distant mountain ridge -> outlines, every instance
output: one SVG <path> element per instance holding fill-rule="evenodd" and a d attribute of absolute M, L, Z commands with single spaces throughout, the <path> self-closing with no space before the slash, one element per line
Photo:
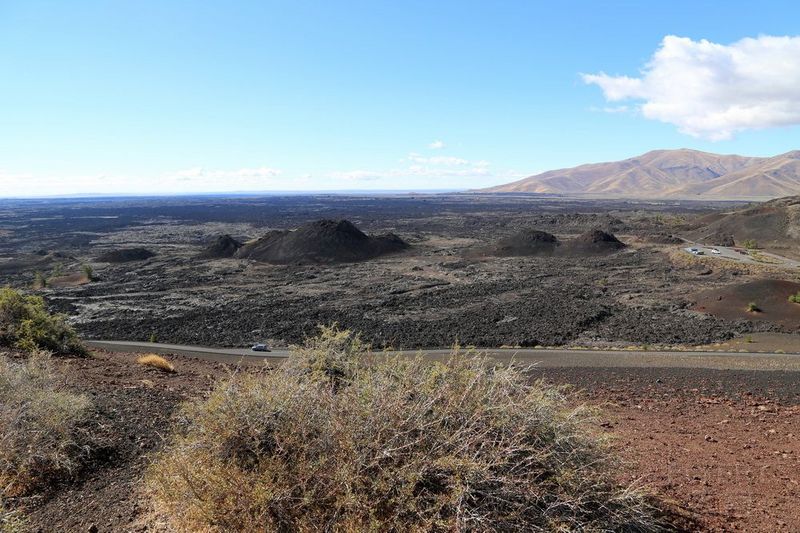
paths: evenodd
<path fill-rule="evenodd" d="M 800 149 L 772 157 L 749 157 L 737 155 L 722 155 L 687 149 L 657 150 L 621 161 L 587 164 L 572 168 L 549 171 L 510 183 L 480 190 L 491 193 L 516 193 L 570 194 L 613 197 L 678 198 L 773 198 L 800 194 Z"/>

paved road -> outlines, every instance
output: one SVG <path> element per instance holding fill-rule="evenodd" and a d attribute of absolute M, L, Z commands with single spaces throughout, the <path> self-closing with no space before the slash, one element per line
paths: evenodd
<path fill-rule="evenodd" d="M 714 258 L 721 258 L 749 264 L 762 265 L 766 265 L 790 269 L 800 269 L 800 261 L 798 261 L 760 250 L 755 251 L 766 260 L 758 261 L 742 248 L 727 247 L 719 246 L 707 246 L 697 243 L 690 242 L 684 249 L 688 253 L 692 253 L 689 249 L 694 248 L 703 252 L 703 256 Z M 712 249 L 719 250 L 719 254 L 713 253 Z"/>
<path fill-rule="evenodd" d="M 680 351 L 618 351 L 551 349 L 484 349 L 488 356 L 501 361 L 515 361 L 545 367 L 624 367 L 732 369 L 749 370 L 783 370 L 800 372 L 800 354 L 720 352 Z M 277 350 L 266 353 L 253 352 L 249 349 L 221 348 L 127 341 L 85 341 L 88 346 L 115 352 L 142 352 L 166 354 L 176 354 L 223 362 L 266 363 L 277 363 L 288 356 L 288 350 Z M 430 350 L 394 352 L 410 356 L 419 353 L 432 360 L 445 359 L 451 350 L 434 349 Z"/>

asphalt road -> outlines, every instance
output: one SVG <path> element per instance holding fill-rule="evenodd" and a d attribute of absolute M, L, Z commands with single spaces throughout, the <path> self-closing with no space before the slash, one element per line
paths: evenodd
<path fill-rule="evenodd" d="M 707 246 L 697 243 L 690 243 L 684 249 L 687 253 L 691 253 L 690 249 L 695 248 L 703 252 L 703 256 L 714 258 L 721 258 L 749 264 L 762 265 L 767 265 L 791 269 L 800 269 L 800 261 L 798 261 L 760 250 L 755 251 L 763 257 L 765 261 L 758 261 L 745 250 L 741 248 L 737 248 L 720 246 Z M 712 248 L 718 250 L 718 254 L 712 252 Z M 741 254 L 740 250 L 746 252 Z"/>
<path fill-rule="evenodd" d="M 800 354 L 682 351 L 575 350 L 563 349 L 492 349 L 479 350 L 490 358 L 505 362 L 512 361 L 544 367 L 651 368 L 690 368 L 728 370 L 779 370 L 800 372 Z M 289 355 L 288 350 L 278 350 L 264 353 L 254 352 L 248 349 L 230 348 L 216 348 L 156 343 L 103 340 L 105 341 L 85 341 L 88 346 L 113 352 L 156 353 L 167 355 L 174 354 L 228 363 L 278 363 Z M 450 350 L 434 349 L 428 350 L 390 352 L 408 356 L 420 354 L 431 360 L 442 360 L 450 354 Z"/>

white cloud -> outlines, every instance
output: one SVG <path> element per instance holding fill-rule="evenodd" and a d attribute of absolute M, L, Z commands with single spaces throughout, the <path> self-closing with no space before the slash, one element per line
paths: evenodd
<path fill-rule="evenodd" d="M 69 194 L 122 194 L 155 193 L 230 192 L 267 190 L 274 187 L 276 178 L 282 173 L 278 170 L 268 167 L 244 168 L 228 170 L 206 170 L 201 167 L 194 167 L 186 169 L 154 176 L 133 176 L 114 174 L 40 176 L 28 174 L 13 174 L 0 171 L 0 189 L 2 196 L 45 196 Z"/>
<path fill-rule="evenodd" d="M 644 117 L 676 125 L 682 133 L 717 140 L 730 139 L 735 133 L 747 130 L 800 124 L 800 37 L 761 36 L 756 38 L 746 38 L 729 45 L 666 35 L 658 49 L 642 71 L 640 77 L 612 76 L 605 73 L 581 75 L 585 83 L 598 85 L 609 102 L 640 100 L 639 109 Z"/>
<path fill-rule="evenodd" d="M 490 162 L 483 160 L 474 161 L 462 158 L 450 156 L 435 156 L 427 157 L 416 153 L 412 153 L 400 162 L 404 163 L 396 168 L 380 170 L 370 170 L 364 169 L 332 172 L 327 175 L 331 179 L 349 183 L 356 182 L 383 182 L 387 188 L 402 188 L 415 187 L 432 188 L 473 186 L 469 182 L 477 180 L 487 182 L 496 177 L 490 170 Z M 403 186 L 397 187 L 398 183 L 402 182 Z"/>
<path fill-rule="evenodd" d="M 469 160 L 457 157 L 449 156 L 425 156 L 412 152 L 407 157 L 408 161 L 415 163 L 450 166 L 461 166 L 470 164 Z"/>
<path fill-rule="evenodd" d="M 280 171 L 276 169 L 267 167 L 249 168 L 243 168 L 236 170 L 206 170 L 201 167 L 194 167 L 189 169 L 174 172 L 174 176 L 184 180 L 207 179 L 212 179 L 255 180 L 270 179 L 280 175 Z"/>
<path fill-rule="evenodd" d="M 446 146 L 444 142 L 441 140 L 435 140 L 427 146 L 431 149 L 442 149 Z"/>

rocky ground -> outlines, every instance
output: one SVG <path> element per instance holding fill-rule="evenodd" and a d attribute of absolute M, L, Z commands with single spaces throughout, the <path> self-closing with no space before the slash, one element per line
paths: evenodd
<path fill-rule="evenodd" d="M 86 284 L 48 287 L 40 291 L 53 309 L 70 313 L 82 335 L 91 338 L 142 340 L 237 347 L 261 341 L 284 346 L 314 332 L 318 324 L 337 323 L 360 332 L 375 344 L 406 348 L 448 346 L 455 341 L 486 346 L 590 344 L 703 344 L 727 339 L 738 333 L 781 329 L 769 323 L 716 319 L 689 309 L 698 289 L 720 286 L 750 275 L 702 264 L 675 264 L 672 254 L 681 247 L 669 236 L 688 220 L 728 206 L 685 203 L 590 202 L 540 198 L 433 196 L 376 198 L 324 197 L 247 198 L 28 203 L 0 209 L 0 267 L 0 283 L 30 288 L 37 272 L 79 270 L 88 263 L 96 280 Z M 412 246 L 406 251 L 358 263 L 334 264 L 273 265 L 246 259 L 207 259 L 198 257 L 219 235 L 229 234 L 242 243 L 260 237 L 270 230 L 290 228 L 321 218 L 346 218 L 373 235 L 393 231 Z M 613 233 L 629 246 L 618 252 L 591 256 L 492 257 L 480 252 L 526 228 L 546 231 L 566 242 L 587 231 L 599 228 Z M 107 263 L 96 260 L 110 250 L 141 247 L 156 254 L 143 261 Z"/>
<path fill-rule="evenodd" d="M 800 526 L 800 514 L 795 504 L 800 492 L 800 396 L 796 373 L 681 369 L 649 369 L 551 368 L 533 370 L 532 379 L 542 378 L 556 384 L 571 384 L 575 389 L 574 401 L 599 406 L 596 429 L 611 436 L 624 462 L 619 474 L 621 481 L 635 481 L 654 494 L 686 529 L 710 531 L 796 531 Z M 96 352 L 93 359 L 62 359 L 55 361 L 68 389 L 88 394 L 98 409 L 95 422 L 101 430 L 102 449 L 73 481 L 54 486 L 50 492 L 24 502 L 33 531 L 153 531 L 159 528 L 149 522 L 149 508 L 140 491 L 142 475 L 153 453 L 159 450 L 180 402 L 206 393 L 218 380 L 234 369 L 222 364 L 176 356 L 171 358 L 178 371 L 173 375 L 135 365 L 135 355 Z M 263 371 L 259 365 L 242 371 Z"/>

